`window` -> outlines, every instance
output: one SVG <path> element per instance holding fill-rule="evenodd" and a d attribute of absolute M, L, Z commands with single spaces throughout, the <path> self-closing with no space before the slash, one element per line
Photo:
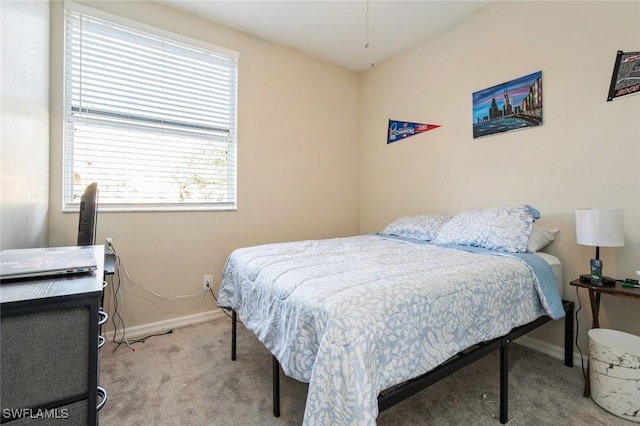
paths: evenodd
<path fill-rule="evenodd" d="M 236 209 L 236 167 L 237 53 L 163 32 L 72 4 L 66 4 L 65 79 L 64 191 L 64 211 L 77 210 L 81 194 L 89 183 L 98 182 L 101 210 L 197 210 Z"/>

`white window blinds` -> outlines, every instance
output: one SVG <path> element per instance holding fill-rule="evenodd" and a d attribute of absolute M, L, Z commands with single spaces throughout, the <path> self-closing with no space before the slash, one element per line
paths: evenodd
<path fill-rule="evenodd" d="M 92 182 L 98 182 L 100 207 L 104 210 L 155 210 L 234 209 L 236 205 L 236 126 L 237 104 L 237 55 L 229 55 L 161 36 L 73 10 L 66 9 L 65 92 L 64 208 L 76 209 L 85 187 Z"/>

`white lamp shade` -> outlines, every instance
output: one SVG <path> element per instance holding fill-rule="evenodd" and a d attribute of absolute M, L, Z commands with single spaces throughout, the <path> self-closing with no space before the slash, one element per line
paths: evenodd
<path fill-rule="evenodd" d="M 575 211 L 577 243 L 582 245 L 604 247 L 619 247 L 624 245 L 624 238 L 622 209 L 579 209 Z"/>

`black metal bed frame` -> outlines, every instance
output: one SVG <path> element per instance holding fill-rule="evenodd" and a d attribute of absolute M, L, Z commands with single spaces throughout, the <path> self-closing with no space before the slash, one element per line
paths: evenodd
<path fill-rule="evenodd" d="M 378 398 L 378 408 L 381 412 L 414 395 L 422 390 L 500 348 L 500 423 L 505 424 L 508 420 L 508 347 L 510 342 L 552 320 L 549 316 L 543 316 L 527 324 L 512 329 L 507 335 L 474 345 L 462 351 L 440 365 L 420 376 L 381 392 Z M 573 367 L 573 324 L 574 302 L 563 300 L 563 307 L 565 311 L 565 330 L 564 343 L 565 355 L 564 364 L 568 367 Z M 275 417 L 280 417 L 280 365 L 276 357 L 272 355 L 273 395 L 273 413 Z M 232 309 L 232 327 L 231 360 L 236 361 L 236 345 L 237 313 Z"/>

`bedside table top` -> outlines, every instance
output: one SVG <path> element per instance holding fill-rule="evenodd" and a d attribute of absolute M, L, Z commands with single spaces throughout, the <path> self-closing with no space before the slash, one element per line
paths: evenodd
<path fill-rule="evenodd" d="M 597 292 L 609 294 L 616 296 L 633 298 L 640 299 L 640 289 L 636 288 L 626 287 L 621 286 L 622 282 L 618 281 L 615 282 L 615 286 L 594 286 L 587 282 L 582 282 L 578 279 L 576 279 L 572 281 L 571 280 L 570 285 L 584 288 Z"/>

